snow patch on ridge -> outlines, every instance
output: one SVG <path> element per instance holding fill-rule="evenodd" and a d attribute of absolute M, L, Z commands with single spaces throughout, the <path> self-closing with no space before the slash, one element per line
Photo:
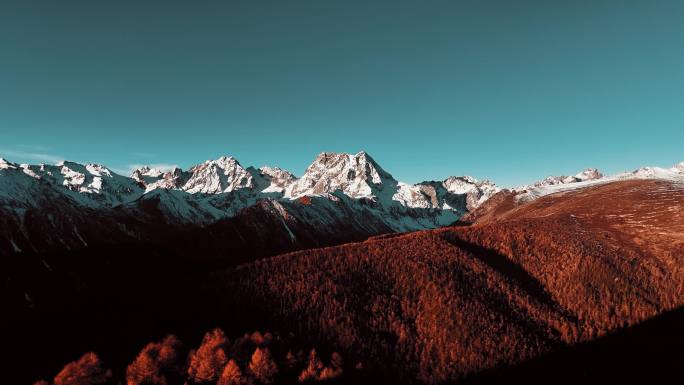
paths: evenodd
<path fill-rule="evenodd" d="M 536 199 L 543 196 L 555 193 L 575 190 L 601 184 L 624 180 L 641 179 L 656 179 L 665 180 L 677 183 L 684 183 L 684 162 L 681 162 L 671 168 L 649 167 L 643 167 L 631 172 L 625 172 L 610 176 L 605 176 L 595 169 L 588 169 L 572 177 L 549 177 L 531 186 L 522 186 L 512 190 L 519 194 L 515 197 L 521 201 L 527 201 Z"/>

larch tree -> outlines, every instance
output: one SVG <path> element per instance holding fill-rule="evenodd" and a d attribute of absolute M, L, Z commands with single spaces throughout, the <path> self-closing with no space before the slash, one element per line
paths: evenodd
<path fill-rule="evenodd" d="M 316 350 L 312 349 L 309 355 L 309 358 L 307 366 L 300 374 L 298 378 L 299 382 L 313 381 L 318 379 L 322 370 L 323 370 L 324 366 L 322 362 L 318 356 Z"/>
<path fill-rule="evenodd" d="M 190 365 L 188 371 L 188 376 L 190 380 L 198 383 L 214 381 L 218 378 L 222 371 L 228 361 L 228 356 L 226 352 L 229 342 L 223 331 L 218 328 L 205 334 L 201 345 L 196 351 L 191 353 L 190 360 Z"/>
<path fill-rule="evenodd" d="M 167 377 L 180 374 L 181 368 L 180 363 L 182 344 L 178 338 L 172 335 L 168 335 L 163 341 L 146 345 L 131 364 L 127 367 L 126 374 L 127 385 L 153 384 L 154 385 L 166 385 L 168 381 Z"/>
<path fill-rule="evenodd" d="M 94 385 L 106 383 L 112 375 L 111 371 L 103 368 L 100 358 L 94 352 L 88 352 L 82 356 L 79 360 L 67 364 L 58 374 L 54 380 L 54 385 Z"/>
<path fill-rule="evenodd" d="M 254 352 L 248 369 L 255 379 L 264 384 L 268 384 L 272 382 L 278 371 L 278 369 L 274 361 L 268 348 L 257 348 Z"/>
<path fill-rule="evenodd" d="M 222 372 L 216 385 L 242 385 L 247 383 L 246 379 L 241 370 L 239 366 L 235 360 L 231 359 L 225 367 Z"/>

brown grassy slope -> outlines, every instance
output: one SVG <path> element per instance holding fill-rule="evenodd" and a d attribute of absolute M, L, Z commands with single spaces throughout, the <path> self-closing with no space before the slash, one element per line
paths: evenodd
<path fill-rule="evenodd" d="M 662 181 L 648 180 L 618 182 L 566 193 L 550 195 L 517 207 L 499 216 L 461 231 L 461 236 L 469 241 L 494 250 L 520 266 L 541 282 L 562 306 L 578 316 L 585 323 L 584 336 L 590 338 L 622 326 L 629 325 L 681 305 L 684 300 L 684 186 Z"/>
<path fill-rule="evenodd" d="M 404 377 L 433 381 L 455 379 L 495 366 L 514 364 L 556 348 L 596 337 L 684 304 L 682 266 L 682 237 L 684 194 L 681 189 L 666 182 L 634 181 L 609 184 L 581 191 L 545 197 L 509 210 L 495 220 L 472 226 L 414 233 L 395 237 L 377 238 L 361 243 L 292 253 L 233 269 L 218 278 L 233 298 L 248 297 L 251 305 L 262 309 L 285 327 L 294 328 L 317 339 L 326 339 L 371 367 L 398 372 Z"/>

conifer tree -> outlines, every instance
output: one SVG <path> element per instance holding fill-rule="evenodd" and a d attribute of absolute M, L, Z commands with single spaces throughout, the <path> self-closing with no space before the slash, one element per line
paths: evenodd
<path fill-rule="evenodd" d="M 252 356 L 249 366 L 249 370 L 256 380 L 257 380 L 263 384 L 268 384 L 272 382 L 278 370 L 274 361 L 268 348 L 257 348 Z"/>

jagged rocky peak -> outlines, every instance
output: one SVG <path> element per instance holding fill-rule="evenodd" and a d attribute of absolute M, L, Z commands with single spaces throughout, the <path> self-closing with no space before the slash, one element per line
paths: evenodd
<path fill-rule="evenodd" d="M 106 167 L 102 165 L 98 164 L 92 164 L 90 163 L 85 165 L 86 169 L 91 175 L 100 177 L 104 177 L 113 178 L 116 174 Z"/>
<path fill-rule="evenodd" d="M 259 169 L 252 167 L 244 167 L 233 157 L 224 156 L 215 160 L 208 160 L 192 167 L 186 173 L 178 167 L 166 172 L 147 166 L 142 167 L 134 171 L 130 177 L 143 184 L 148 192 L 158 188 L 182 190 L 192 194 L 196 193 L 213 194 L 226 193 L 242 189 L 248 189 L 253 192 L 272 193 L 283 193 L 286 187 L 296 180 L 295 176 L 288 171 L 277 167 L 263 167 Z"/>
<path fill-rule="evenodd" d="M 684 176 L 684 162 L 681 162 L 669 168 L 653 167 L 642 167 L 630 173 L 627 173 L 620 175 L 624 177 L 648 178 L 652 178 L 674 180 L 681 180 Z"/>
<path fill-rule="evenodd" d="M 501 190 L 501 189 L 489 180 L 484 180 L 480 181 L 470 176 L 451 176 L 443 181 L 443 185 L 446 190 L 453 194 L 464 194 L 466 197 L 466 209 L 471 210 L 478 207 L 492 196 Z"/>
<path fill-rule="evenodd" d="M 471 176 L 450 176 L 442 182 L 444 186 L 449 192 L 459 194 L 464 194 L 476 189 L 481 188 L 485 189 L 488 188 L 496 188 L 496 185 L 488 180 L 479 181 Z"/>
<path fill-rule="evenodd" d="M 59 173 L 64 177 L 64 183 L 69 185 L 80 186 L 87 183 L 104 178 L 108 178 L 112 179 L 116 177 L 125 178 L 114 173 L 106 167 L 99 164 L 89 163 L 85 165 L 76 162 L 68 161 L 62 161 L 55 166 L 59 169 Z M 39 170 L 46 172 L 53 177 L 56 176 L 54 168 L 51 166 L 46 166 L 42 165 Z"/>
<path fill-rule="evenodd" d="M 535 183 L 532 187 L 541 187 L 565 184 L 588 181 L 597 180 L 603 178 L 603 174 L 594 168 L 589 168 L 581 172 L 580 172 L 573 176 L 549 176 L 542 180 Z"/>
<path fill-rule="evenodd" d="M 159 188 L 164 189 L 179 189 L 187 179 L 189 177 L 180 168 L 176 167 L 169 171 L 165 172 L 157 168 L 153 168 L 148 166 L 143 166 L 132 173 L 131 177 L 146 187 L 146 192 Z"/>
<path fill-rule="evenodd" d="M 295 198 L 307 195 L 320 195 L 340 190 L 346 195 L 353 198 L 373 197 L 388 186 L 396 187 L 397 182 L 389 173 L 384 170 L 366 152 L 362 151 L 356 154 L 325 152 L 318 155 L 314 161 L 306 170 L 303 176 L 291 185 L 287 192 L 288 197 Z"/>
<path fill-rule="evenodd" d="M 84 165 L 76 162 L 68 161 L 62 161 L 55 165 L 21 165 L 22 171 L 33 178 L 45 181 L 53 185 L 58 186 L 77 193 L 83 193 L 82 197 L 106 206 L 111 206 L 131 201 L 138 198 L 144 191 L 133 179 L 116 174 L 106 167 L 100 164 L 90 163 Z"/>
<path fill-rule="evenodd" d="M 604 176 L 598 169 L 594 168 L 589 168 L 575 175 L 574 178 L 578 180 L 579 181 L 594 180 L 602 178 Z"/>
<path fill-rule="evenodd" d="M 17 165 L 14 163 L 8 161 L 4 158 L 0 157 L 0 169 L 13 169 L 17 168 Z"/>
<path fill-rule="evenodd" d="M 264 166 L 260 168 L 259 167 L 259 171 L 265 175 L 267 175 L 274 179 L 284 180 L 289 181 L 293 181 L 297 179 L 296 176 L 287 170 L 282 169 L 279 167 L 274 167 Z"/>
<path fill-rule="evenodd" d="M 260 192 L 268 193 L 272 192 L 283 193 L 287 187 L 296 181 L 297 179 L 295 175 L 288 171 L 277 167 L 271 167 L 265 166 L 258 169 L 260 176 L 269 183 L 264 188 L 260 188 Z"/>
<path fill-rule="evenodd" d="M 114 173 L 106 167 L 99 164 L 89 163 L 85 165 L 70 161 L 63 161 L 58 164 L 61 173 L 69 183 L 77 184 L 81 184 L 95 178 L 113 178 L 116 176 L 124 178 Z M 51 167 L 42 167 L 43 170 L 47 170 Z"/>
<path fill-rule="evenodd" d="M 145 177 L 156 178 L 161 177 L 164 173 L 162 170 L 145 165 L 137 169 L 132 172 L 131 177 L 139 182 L 145 183 Z"/>
<path fill-rule="evenodd" d="M 186 183 L 182 186 L 183 190 L 192 193 L 199 193 L 214 194 L 233 191 L 237 189 L 248 187 L 254 187 L 253 178 L 252 174 L 246 169 L 233 157 L 222 156 L 221 158 L 214 160 L 208 160 L 189 169 L 190 176 Z"/>

